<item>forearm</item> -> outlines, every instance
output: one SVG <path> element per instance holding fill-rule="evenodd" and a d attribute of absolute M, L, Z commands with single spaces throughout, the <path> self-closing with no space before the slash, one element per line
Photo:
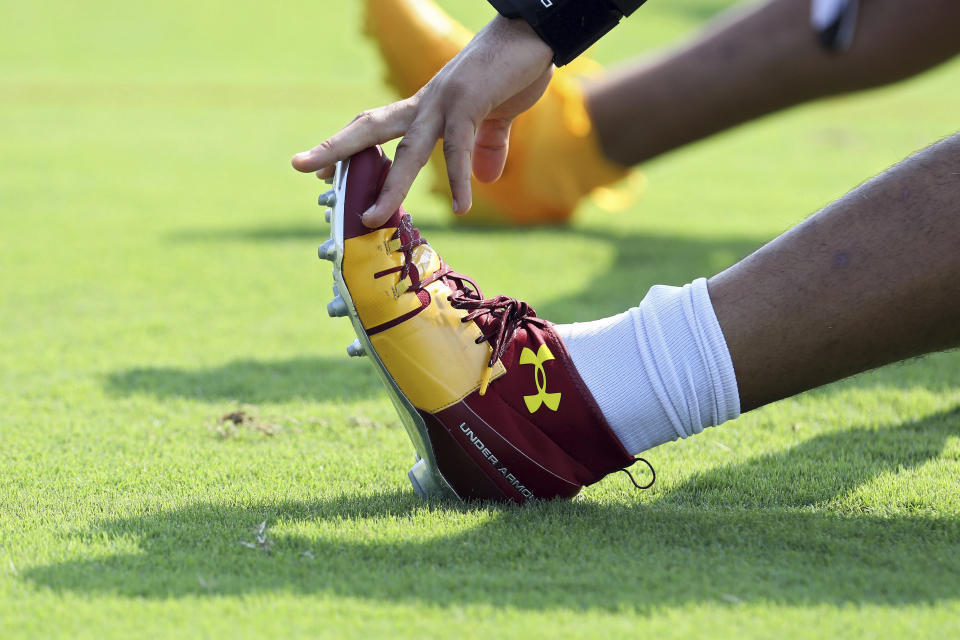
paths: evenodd
<path fill-rule="evenodd" d="M 960 138 L 959 134 L 910 158 L 862 186 L 710 280 L 709 285 L 718 320 L 726 338 L 737 377 L 744 411 L 864 370 L 917 355 L 960 345 Z"/>
<path fill-rule="evenodd" d="M 588 105 L 607 157 L 624 165 L 632 165 L 749 120 L 815 98 L 877 86 L 907 77 L 944 61 L 960 51 L 960 3 L 955 0 L 863 0 L 854 45 L 842 54 L 829 54 L 818 43 L 809 23 L 810 0 L 774 0 L 725 16 L 689 44 L 649 64 L 616 73 L 588 87 Z"/>

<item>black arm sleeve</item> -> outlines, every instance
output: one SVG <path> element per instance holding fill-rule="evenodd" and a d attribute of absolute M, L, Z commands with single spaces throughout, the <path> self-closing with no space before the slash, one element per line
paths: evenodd
<path fill-rule="evenodd" d="M 619 23 L 622 18 L 630 15 L 647 0 L 488 0 L 502 16 L 510 19 L 523 18 L 554 51 L 554 63 L 559 66 L 569 63 Z"/>

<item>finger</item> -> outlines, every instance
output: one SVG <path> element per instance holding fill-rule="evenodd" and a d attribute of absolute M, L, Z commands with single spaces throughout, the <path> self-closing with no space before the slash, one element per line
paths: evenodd
<path fill-rule="evenodd" d="M 476 134 L 473 159 L 473 173 L 480 182 L 488 183 L 496 181 L 502 174 L 509 151 L 509 138 L 512 125 L 512 119 L 502 118 L 486 120 L 482 122 Z"/>
<path fill-rule="evenodd" d="M 390 169 L 377 201 L 363 216 L 362 221 L 368 228 L 377 228 L 384 224 L 400 206 L 406 197 L 413 182 L 428 160 L 434 146 L 440 135 L 440 125 L 432 122 L 417 122 L 412 123 L 406 134 L 397 146 L 394 162 Z"/>
<path fill-rule="evenodd" d="M 327 166 L 317 171 L 316 174 L 319 179 L 329 179 L 334 177 L 335 171 L 335 166 Z"/>
<path fill-rule="evenodd" d="M 452 197 L 452 206 L 454 213 L 461 215 L 466 213 L 472 207 L 472 192 L 470 180 L 472 158 L 476 129 L 468 119 L 454 119 L 450 118 L 447 122 L 443 135 L 443 150 Z"/>
<path fill-rule="evenodd" d="M 329 167 L 368 147 L 386 142 L 403 135 L 416 112 L 416 101 L 406 100 L 379 108 L 362 112 L 346 126 L 333 136 L 310 150 L 296 154 L 292 160 L 293 167 L 302 172 L 313 172 Z"/>

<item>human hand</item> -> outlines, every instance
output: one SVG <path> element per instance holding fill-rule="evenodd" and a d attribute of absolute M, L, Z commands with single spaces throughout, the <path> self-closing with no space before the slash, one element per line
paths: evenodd
<path fill-rule="evenodd" d="M 428 160 L 437 141 L 442 138 L 454 212 L 463 215 L 472 205 L 470 171 L 482 182 L 491 182 L 500 177 L 507 157 L 510 128 L 516 116 L 533 106 L 546 89 L 552 76 L 552 51 L 525 22 L 498 17 L 490 23 L 422 89 L 408 99 L 362 113 L 332 137 L 310 150 L 294 155 L 292 165 L 301 172 L 316 172 L 320 178 L 332 177 L 335 164 L 364 149 L 403 136 L 395 155 L 395 160 L 376 203 L 363 216 L 363 223 L 372 229 L 381 226 L 402 203 L 416 177 Z"/>

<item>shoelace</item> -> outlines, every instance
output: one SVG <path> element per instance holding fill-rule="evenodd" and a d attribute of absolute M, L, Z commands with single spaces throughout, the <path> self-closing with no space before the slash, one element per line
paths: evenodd
<path fill-rule="evenodd" d="M 468 310 L 468 314 L 461 319 L 463 323 L 473 321 L 483 315 L 490 315 L 494 320 L 495 331 L 489 335 L 482 335 L 474 341 L 478 344 L 487 342 L 490 348 L 490 357 L 481 377 L 480 396 L 485 394 L 490 381 L 495 363 L 501 358 L 512 341 L 520 327 L 527 324 L 546 328 L 547 322 L 537 317 L 534 310 L 525 302 L 503 295 L 485 299 L 476 284 L 462 275 L 451 272 L 447 277 L 460 281 L 460 285 L 448 299 L 453 308 Z M 468 289 L 462 285 L 467 281 L 474 289 Z"/>
<path fill-rule="evenodd" d="M 399 225 L 394 235 L 394 242 L 398 242 L 395 249 L 404 252 L 404 262 L 400 271 L 400 280 L 411 277 L 411 285 L 408 290 L 418 291 L 427 285 L 420 282 L 420 273 L 413 263 L 413 251 L 416 247 L 427 244 L 426 240 L 421 237 L 418 229 L 413 226 L 411 217 L 408 213 L 401 217 Z"/>
<path fill-rule="evenodd" d="M 404 264 L 400 272 L 401 281 L 409 276 L 411 284 L 406 290 L 415 293 L 443 277 L 454 291 L 447 299 L 453 308 L 467 310 L 467 315 L 460 319 L 462 323 L 474 321 L 484 315 L 490 315 L 493 319 L 494 332 L 488 334 L 484 333 L 475 340 L 476 344 L 487 342 L 490 349 L 490 355 L 486 366 L 481 374 L 480 395 L 485 395 L 491 379 L 494 365 L 502 357 L 521 326 L 529 324 L 545 328 L 548 323 L 537 317 L 535 312 L 527 303 L 505 295 L 499 295 L 493 298 L 484 298 L 479 286 L 469 277 L 456 272 L 442 261 L 439 269 L 427 278 L 421 279 L 419 272 L 413 262 L 413 249 L 427 243 L 413 225 L 409 213 L 401 217 L 394 239 L 396 250 L 404 252 Z"/>

